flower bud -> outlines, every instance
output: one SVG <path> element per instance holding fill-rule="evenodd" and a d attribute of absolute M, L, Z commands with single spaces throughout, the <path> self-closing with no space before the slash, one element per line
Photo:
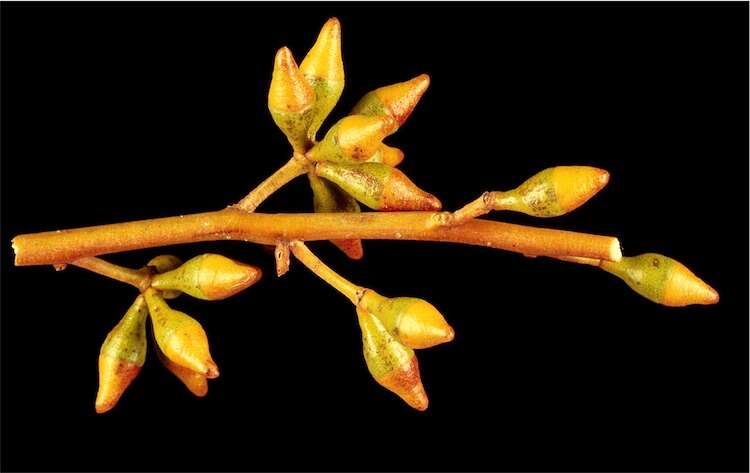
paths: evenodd
<path fill-rule="evenodd" d="M 403 161 L 404 157 L 403 151 L 397 148 L 386 145 L 383 142 L 378 149 L 367 161 L 368 162 L 382 163 L 392 167 L 396 167 Z"/>
<path fill-rule="evenodd" d="M 161 255 L 154 258 L 148 262 L 147 266 L 153 268 L 154 272 L 158 273 L 158 274 L 170 271 L 182 265 L 183 263 L 178 257 L 171 255 Z M 166 299 L 174 299 L 183 293 L 180 291 L 170 290 L 162 290 L 162 296 Z"/>
<path fill-rule="evenodd" d="M 163 299 L 153 288 L 149 288 L 144 293 L 152 321 L 154 337 L 159 347 L 165 356 L 174 363 L 197 372 L 208 378 L 214 378 L 219 376 L 218 369 L 209 352 L 207 336 L 201 325 L 196 320 L 184 313 L 170 308 Z"/>
<path fill-rule="evenodd" d="M 95 409 L 97 413 L 105 413 L 114 407 L 127 387 L 138 374 L 145 361 L 146 351 L 146 330 L 145 323 L 148 312 L 144 298 L 139 295 L 120 321 L 108 334 L 101 348 L 98 360 L 99 378 L 99 386 L 95 403 Z"/>
<path fill-rule="evenodd" d="M 315 43 L 301 63 L 299 68 L 315 93 L 315 101 L 312 120 L 308 132 L 309 138 L 314 142 L 315 135 L 325 119 L 336 104 L 344 88 L 344 70 L 341 51 L 341 27 L 337 18 L 331 18 L 323 26 Z"/>
<path fill-rule="evenodd" d="M 418 298 L 406 297 L 386 298 L 369 289 L 363 297 L 359 305 L 362 309 L 376 316 L 396 339 L 408 347 L 415 349 L 427 348 L 453 340 L 454 336 L 454 331 L 441 314 L 435 307 L 426 301 Z"/>
<path fill-rule="evenodd" d="M 442 204 L 436 197 L 420 189 L 402 172 L 385 164 L 379 163 L 346 164 L 340 163 L 318 162 L 315 167 L 316 174 L 336 184 L 353 197 L 365 205 L 375 210 L 395 211 L 406 210 L 440 210 Z"/>
<path fill-rule="evenodd" d="M 599 264 L 601 268 L 625 281 L 632 289 L 644 297 L 654 302 L 667 306 L 679 307 L 694 304 L 716 304 L 719 300 L 719 293 L 695 275 L 686 267 L 674 259 L 656 253 L 647 253 L 632 257 L 623 257 L 619 262 L 603 261 Z"/>
<path fill-rule="evenodd" d="M 218 300 L 227 298 L 245 289 L 260 279 L 262 272 L 258 267 L 244 264 L 216 254 L 203 254 L 189 260 L 177 269 L 153 276 L 151 287 L 161 290 L 178 290 L 200 299 L 207 300 Z"/>
<path fill-rule="evenodd" d="M 286 136 L 295 151 L 304 152 L 310 144 L 307 133 L 314 117 L 315 107 L 315 94 L 305 78 L 298 68 L 291 51 L 284 46 L 276 54 L 272 79 L 268 96 L 268 107 L 274 121 Z"/>
<path fill-rule="evenodd" d="M 350 212 L 359 213 L 360 209 L 359 205 L 355 199 L 343 191 L 335 184 L 320 178 L 314 174 L 308 173 L 309 182 L 313 192 L 314 208 L 315 212 L 321 213 L 332 212 Z M 341 239 L 330 241 L 349 257 L 356 260 L 362 258 L 363 254 L 363 250 L 361 240 L 357 239 Z"/>
<path fill-rule="evenodd" d="M 195 395 L 199 397 L 204 397 L 208 391 L 208 384 L 206 376 L 192 370 L 179 365 L 173 362 L 166 357 L 159 347 L 154 337 L 152 337 L 154 348 L 161 363 L 171 372 Z"/>
<path fill-rule="evenodd" d="M 363 352 L 368 369 L 375 380 L 382 386 L 398 395 L 411 407 L 421 411 L 427 410 L 428 404 L 428 399 L 421 381 L 417 359 L 413 350 L 403 345 L 393 338 L 383 325 L 378 318 L 359 308 L 357 310 L 359 324 L 362 332 Z"/>
<path fill-rule="evenodd" d="M 361 162 L 366 160 L 377 152 L 392 126 L 393 120 L 388 117 L 369 117 L 361 115 L 350 115 L 340 120 L 329 129 L 324 138 L 307 153 L 307 157 L 314 161 L 350 162 Z"/>
<path fill-rule="evenodd" d="M 371 116 L 388 116 L 394 119 L 396 123 L 391 133 L 395 132 L 407 119 L 430 84 L 430 79 L 427 74 L 423 74 L 410 80 L 376 89 L 366 94 L 354 107 L 350 113 Z"/>
<path fill-rule="evenodd" d="M 598 168 L 585 166 L 559 166 L 543 170 L 530 178 L 513 191 L 496 193 L 495 202 L 496 208 L 512 210 L 538 217 L 551 217 L 560 216 L 576 209 L 592 197 L 608 183 L 609 175 L 607 171 Z"/>

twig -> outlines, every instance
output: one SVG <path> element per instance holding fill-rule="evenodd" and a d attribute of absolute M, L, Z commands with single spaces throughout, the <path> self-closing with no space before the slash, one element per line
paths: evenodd
<path fill-rule="evenodd" d="M 119 266 L 96 257 L 84 257 L 72 261 L 71 264 L 110 278 L 129 284 L 137 288 L 141 291 L 145 290 L 150 284 L 150 273 L 147 269 L 136 270 Z"/>
<path fill-rule="evenodd" d="M 295 257 L 314 273 L 345 296 L 356 306 L 364 293 L 365 289 L 352 283 L 337 273 L 320 260 L 317 256 L 313 254 L 305 244 L 300 241 L 292 241 L 289 246 Z"/>
<path fill-rule="evenodd" d="M 307 160 L 302 154 L 295 153 L 290 160 L 255 188 L 245 197 L 233 206 L 246 212 L 254 212 L 259 205 L 274 192 L 295 178 L 306 173 L 308 164 Z"/>
<path fill-rule="evenodd" d="M 232 207 L 219 211 L 66 230 L 21 235 L 14 238 L 15 264 L 19 266 L 68 263 L 83 257 L 177 244 L 218 240 L 239 240 L 270 245 L 292 240 L 375 239 L 412 240 L 450 242 L 477 245 L 542 256 L 574 256 L 619 261 L 621 254 L 618 238 L 612 237 L 533 227 L 476 219 L 457 227 L 429 228 L 435 212 L 280 214 L 249 213 Z"/>

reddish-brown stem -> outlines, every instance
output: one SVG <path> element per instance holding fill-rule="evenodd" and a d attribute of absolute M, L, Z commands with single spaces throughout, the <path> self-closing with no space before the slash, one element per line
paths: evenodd
<path fill-rule="evenodd" d="M 617 261 L 621 258 L 619 242 L 613 237 L 525 226 L 479 219 L 475 219 L 456 227 L 435 227 L 431 224 L 436 212 L 280 214 L 250 213 L 230 207 L 219 211 L 66 230 L 20 235 L 13 239 L 16 265 L 35 265 L 68 263 L 84 257 L 169 245 L 214 240 L 239 240 L 270 245 L 293 240 L 380 239 L 436 241 L 478 245 L 533 255 L 548 256 L 576 256 Z"/>
<path fill-rule="evenodd" d="M 352 283 L 340 275 L 324 263 L 313 253 L 309 249 L 305 244 L 299 241 L 293 241 L 289 246 L 295 257 L 314 273 L 333 287 L 346 297 L 355 305 L 357 305 L 365 289 Z"/>
<path fill-rule="evenodd" d="M 150 274 L 148 270 L 136 270 L 119 266 L 96 257 L 89 256 L 73 260 L 71 264 L 110 278 L 129 284 L 137 288 L 141 291 L 145 290 L 150 284 Z"/>
<path fill-rule="evenodd" d="M 257 207 L 267 198 L 273 193 L 293 179 L 306 173 L 308 164 L 307 160 L 303 155 L 295 153 L 290 160 L 256 187 L 249 194 L 236 204 L 233 207 L 249 212 L 254 212 Z"/>

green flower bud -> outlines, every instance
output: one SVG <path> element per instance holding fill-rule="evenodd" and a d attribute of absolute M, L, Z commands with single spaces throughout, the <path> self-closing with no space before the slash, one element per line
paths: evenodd
<path fill-rule="evenodd" d="M 259 280 L 262 274 L 261 268 L 240 263 L 220 255 L 212 254 L 203 254 L 189 260 L 177 269 L 153 276 L 151 287 L 161 290 L 178 290 L 200 299 L 207 300 L 220 300 L 231 296 L 245 289 Z"/>
<path fill-rule="evenodd" d="M 98 361 L 99 373 L 99 387 L 96 398 L 95 407 L 97 413 L 105 413 L 114 407 L 128 386 L 139 373 L 145 361 L 146 351 L 146 330 L 145 323 L 148 312 L 144 298 L 139 295 L 120 321 L 108 334 L 101 348 Z"/>
<path fill-rule="evenodd" d="M 663 305 L 676 307 L 694 304 L 716 304 L 719 300 L 719 294 L 714 289 L 699 278 L 686 267 L 674 259 L 655 253 L 647 253 L 632 257 L 623 257 L 619 262 L 601 261 L 599 266 L 604 270 L 616 276 L 625 282 L 635 291 L 644 297 L 652 301 Z"/>
<path fill-rule="evenodd" d="M 341 163 L 320 162 L 315 165 L 315 174 L 336 184 L 350 195 L 365 205 L 375 210 L 397 211 L 406 210 L 440 210 L 442 204 L 436 197 L 420 189 L 402 172 L 385 164 L 377 163 L 345 164 Z"/>
<path fill-rule="evenodd" d="M 411 348 L 418 349 L 427 348 L 453 340 L 454 336 L 454 330 L 446 321 L 442 315 L 433 305 L 422 299 L 409 297 L 386 298 L 369 289 L 360 302 L 359 306 L 366 311 L 376 316 L 390 333 L 403 344 Z"/>
<path fill-rule="evenodd" d="M 364 357 L 369 371 L 375 380 L 382 386 L 398 395 L 410 406 L 421 411 L 427 410 L 428 404 L 428 399 L 421 380 L 417 359 L 413 350 L 401 344 L 391 335 L 378 318 L 358 308 L 357 313 L 362 335 Z"/>
<path fill-rule="evenodd" d="M 315 141 L 315 135 L 325 119 L 335 106 L 344 88 L 344 70 L 341 49 L 341 27 L 337 18 L 331 18 L 323 26 L 315 43 L 303 60 L 299 68 L 314 91 L 315 99 L 312 122 L 309 128 L 308 135 L 311 141 Z"/>
<path fill-rule="evenodd" d="M 351 113 L 372 116 L 387 116 L 395 119 L 395 125 L 389 133 L 395 132 L 407 119 L 430 84 L 430 78 L 426 73 L 407 81 L 379 88 L 366 94 L 354 107 Z"/>
<path fill-rule="evenodd" d="M 210 354 L 207 337 L 200 323 L 185 313 L 170 308 L 159 294 L 152 287 L 143 292 L 147 304 L 152 322 L 154 338 L 164 355 L 173 362 L 181 366 L 197 372 L 208 378 L 214 378 L 219 376 L 218 369 Z"/>
<path fill-rule="evenodd" d="M 310 126 L 315 116 L 315 94 L 305 78 L 299 70 L 292 54 L 288 48 L 284 47 L 277 52 L 275 59 L 273 74 L 268 96 L 268 107 L 274 121 L 285 135 L 295 151 L 305 152 L 310 143 L 307 134 Z"/>
<path fill-rule="evenodd" d="M 382 144 L 382 140 L 388 135 L 394 123 L 390 117 L 369 117 L 362 115 L 350 115 L 340 120 L 329 129 L 324 138 L 307 153 L 308 158 L 315 161 L 349 162 L 349 163 L 366 161 L 378 151 Z"/>

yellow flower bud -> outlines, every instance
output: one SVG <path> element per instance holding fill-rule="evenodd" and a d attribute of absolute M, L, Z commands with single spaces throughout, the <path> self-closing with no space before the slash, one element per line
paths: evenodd
<path fill-rule="evenodd" d="M 154 288 L 149 288 L 144 293 L 152 321 L 154 337 L 159 347 L 165 356 L 174 363 L 197 372 L 209 378 L 214 378 L 219 376 L 218 369 L 210 354 L 207 337 L 201 325 L 196 320 L 184 313 L 170 308 Z"/>
<path fill-rule="evenodd" d="M 375 380 L 382 386 L 398 395 L 411 407 L 421 411 L 427 410 L 428 404 L 428 399 L 420 377 L 418 363 L 414 351 L 398 342 L 386 329 L 377 317 L 359 308 L 357 310 L 359 324 L 362 332 L 363 352 L 368 369 Z"/>
<path fill-rule="evenodd" d="M 170 271 L 182 265 L 183 263 L 178 257 L 171 255 L 161 255 L 154 258 L 148 262 L 147 266 L 153 269 L 154 272 L 159 273 Z M 183 293 L 180 291 L 170 290 L 162 290 L 162 296 L 166 299 L 174 299 Z"/>
<path fill-rule="evenodd" d="M 651 301 L 667 306 L 679 307 L 694 304 L 716 304 L 719 300 L 719 294 L 714 289 L 699 278 L 686 267 L 674 259 L 656 253 L 647 253 L 632 257 L 623 257 L 619 262 L 603 261 L 599 264 L 601 268 L 623 280 L 635 291 Z"/>
<path fill-rule="evenodd" d="M 316 174 L 336 184 L 357 200 L 372 209 L 389 211 L 416 210 L 435 211 L 441 209 L 441 203 L 436 197 L 420 189 L 402 172 L 385 164 L 379 163 L 345 164 L 341 163 L 318 162 L 315 167 Z"/>
<path fill-rule="evenodd" d="M 315 112 L 315 95 L 311 87 L 299 69 L 290 50 L 284 46 L 276 54 L 272 79 L 268 96 L 268 107 L 274 121 L 285 135 L 296 152 L 305 152 L 310 143 L 307 134 Z"/>
<path fill-rule="evenodd" d="M 383 142 L 378 149 L 367 161 L 368 162 L 382 163 L 392 167 L 396 167 L 403 161 L 404 157 L 403 151 L 397 148 L 386 145 Z"/>
<path fill-rule="evenodd" d="M 329 129 L 324 138 L 307 153 L 307 157 L 314 161 L 350 162 L 362 162 L 373 156 L 381 146 L 383 138 L 387 136 L 394 121 L 388 117 L 369 117 L 362 115 L 350 115 L 340 120 Z"/>
<path fill-rule="evenodd" d="M 512 210 L 538 217 L 553 217 L 563 215 L 579 207 L 603 188 L 609 182 L 609 172 L 594 167 L 582 166 L 558 166 L 543 170 L 530 178 L 514 190 L 494 193 L 494 208 Z"/>
<path fill-rule="evenodd" d="M 139 295 L 120 321 L 108 334 L 101 348 L 98 360 L 99 378 L 99 386 L 95 403 L 95 409 L 97 413 L 105 413 L 114 407 L 126 389 L 138 374 L 145 361 L 146 349 L 146 330 L 145 323 L 148 312 L 144 298 Z"/>
<path fill-rule="evenodd" d="M 206 376 L 192 370 L 179 365 L 173 362 L 166 357 L 159 347 L 154 337 L 152 337 L 154 348 L 161 363 L 171 372 L 195 395 L 199 397 L 204 397 L 208 391 L 208 384 Z"/>
<path fill-rule="evenodd" d="M 426 73 L 407 81 L 379 88 L 366 94 L 354 107 L 350 113 L 371 116 L 389 116 L 395 120 L 395 125 L 390 133 L 395 132 L 407 119 L 430 84 L 430 78 Z"/>
<path fill-rule="evenodd" d="M 355 199 L 343 191 L 335 184 L 320 178 L 313 174 L 308 173 L 309 182 L 313 192 L 315 212 L 323 213 L 330 212 L 350 212 L 359 213 L 360 209 L 359 205 Z M 330 241 L 349 257 L 356 260 L 361 259 L 363 255 L 363 249 L 361 240 L 357 239 L 341 239 Z"/>
<path fill-rule="evenodd" d="M 418 298 L 406 297 L 387 298 L 368 289 L 359 304 L 362 309 L 374 315 L 383 323 L 385 327 L 395 338 L 408 347 L 415 349 L 427 348 L 453 340 L 454 336 L 454 330 L 446 321 L 440 312 L 428 302 Z"/>
<path fill-rule="evenodd" d="M 207 300 L 218 300 L 227 298 L 249 287 L 260 279 L 262 272 L 258 267 L 241 263 L 217 254 L 203 254 L 189 260 L 177 269 L 153 276 L 151 287 L 161 290 L 178 290 L 200 299 Z"/>
<path fill-rule="evenodd" d="M 331 18 L 323 26 L 315 43 L 301 63 L 299 68 L 313 89 L 315 96 L 315 102 L 312 121 L 308 133 L 309 138 L 314 141 L 315 135 L 325 119 L 335 106 L 344 88 L 344 70 L 341 49 L 341 27 L 337 18 Z"/>

